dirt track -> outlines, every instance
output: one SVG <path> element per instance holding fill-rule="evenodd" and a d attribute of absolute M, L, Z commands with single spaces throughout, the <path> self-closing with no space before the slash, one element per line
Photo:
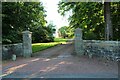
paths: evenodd
<path fill-rule="evenodd" d="M 80 57 L 72 56 L 71 54 L 73 51 L 73 45 L 70 43 L 66 43 L 68 44 L 64 44 L 56 46 L 52 48 L 50 48 L 46 50 L 39 52 L 39 54 L 31 58 L 26 58 L 28 59 L 22 58 L 17 59 L 17 61 L 10 61 L 3 64 L 3 74 L 2 76 L 6 78 L 117 78 L 118 74 L 118 67 L 116 62 L 113 62 L 111 61 L 107 63 L 106 64 L 104 60 L 100 60 L 97 58 L 90 59 L 86 56 L 82 56 Z"/>

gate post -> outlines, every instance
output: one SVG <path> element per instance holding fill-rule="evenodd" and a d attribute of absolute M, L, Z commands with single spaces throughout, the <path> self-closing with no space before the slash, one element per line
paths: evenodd
<path fill-rule="evenodd" d="M 32 51 L 32 37 L 31 39 L 32 32 L 28 31 L 24 31 L 22 32 L 23 34 L 23 57 L 31 57 Z"/>
<path fill-rule="evenodd" d="M 75 50 L 75 54 L 79 56 L 83 55 L 84 53 L 83 44 L 82 33 L 82 29 L 78 28 L 75 30 L 75 46 L 74 44 Z"/>

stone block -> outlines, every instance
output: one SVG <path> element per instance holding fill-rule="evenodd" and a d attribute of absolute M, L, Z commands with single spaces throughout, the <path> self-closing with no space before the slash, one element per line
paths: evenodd
<path fill-rule="evenodd" d="M 78 28 L 75 30 L 75 44 L 74 42 L 75 51 L 76 55 L 79 55 L 80 56 L 84 54 L 84 50 L 83 47 L 84 49 L 83 45 L 82 34 L 82 29 Z"/>
<path fill-rule="evenodd" d="M 32 37 L 31 39 L 32 32 L 26 31 L 24 31 L 23 34 L 23 56 L 26 57 L 31 57 L 32 53 Z"/>

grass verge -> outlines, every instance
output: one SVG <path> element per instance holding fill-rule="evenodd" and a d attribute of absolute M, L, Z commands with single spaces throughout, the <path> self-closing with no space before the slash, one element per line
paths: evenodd
<path fill-rule="evenodd" d="M 32 44 L 32 49 L 33 53 L 43 50 L 45 50 L 46 49 L 57 45 L 61 43 L 54 42 L 50 42 L 52 43 L 38 43 Z"/>
<path fill-rule="evenodd" d="M 33 53 L 44 50 L 51 47 L 55 46 L 62 43 L 63 44 L 65 44 L 67 41 L 67 39 L 60 38 L 56 38 L 55 37 L 54 42 L 46 43 L 36 43 L 32 44 L 32 49 Z"/>
<path fill-rule="evenodd" d="M 68 41 L 68 39 L 60 38 L 55 38 L 54 41 L 57 42 L 62 42 L 60 43 L 64 42 L 63 43 Z"/>

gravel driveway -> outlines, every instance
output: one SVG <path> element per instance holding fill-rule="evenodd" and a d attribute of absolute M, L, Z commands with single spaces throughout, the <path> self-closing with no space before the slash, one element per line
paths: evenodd
<path fill-rule="evenodd" d="M 106 61 L 95 57 L 91 59 L 88 58 L 88 56 L 80 56 L 82 57 L 72 56 L 71 54 L 73 51 L 73 44 L 69 43 L 65 44 L 58 45 L 56 46 L 40 52 L 38 52 L 36 56 L 29 58 L 18 58 L 17 61 L 8 61 L 4 63 L 3 64 L 2 70 L 3 74 L 2 77 L 5 78 L 117 78 L 118 76 L 118 68 L 117 63 L 112 61 L 106 62 Z"/>

